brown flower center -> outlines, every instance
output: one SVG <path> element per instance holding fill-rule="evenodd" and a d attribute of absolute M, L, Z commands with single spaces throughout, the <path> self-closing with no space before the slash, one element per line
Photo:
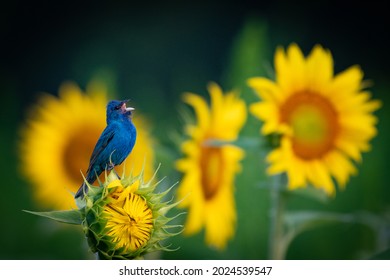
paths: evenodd
<path fill-rule="evenodd" d="M 81 184 L 83 180 L 80 171 L 81 170 L 84 176 L 89 164 L 90 157 L 101 132 L 95 128 L 86 127 L 82 127 L 69 137 L 67 142 L 64 148 L 62 158 L 64 167 L 67 174 L 75 183 L 75 189 L 77 189 Z"/>
<path fill-rule="evenodd" d="M 220 187 L 223 176 L 223 158 L 222 151 L 220 147 L 209 147 L 205 146 L 207 147 L 202 147 L 201 152 L 200 164 L 201 180 L 203 192 L 205 199 L 209 200 L 215 196 L 218 191 Z"/>
<path fill-rule="evenodd" d="M 280 110 L 281 122 L 286 123 L 293 129 L 292 141 L 293 149 L 296 155 L 305 160 L 310 160 L 320 158 L 334 147 L 335 140 L 339 130 L 338 114 L 332 103 L 325 97 L 317 93 L 308 91 L 304 91 L 291 95 L 282 105 Z"/>

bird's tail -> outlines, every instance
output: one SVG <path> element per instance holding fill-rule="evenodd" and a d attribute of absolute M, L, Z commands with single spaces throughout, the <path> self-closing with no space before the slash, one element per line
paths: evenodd
<path fill-rule="evenodd" d="M 88 187 L 86 183 L 84 181 L 83 183 L 78 190 L 75 195 L 75 199 L 79 198 L 80 196 L 82 199 L 87 192 L 88 190 Z"/>

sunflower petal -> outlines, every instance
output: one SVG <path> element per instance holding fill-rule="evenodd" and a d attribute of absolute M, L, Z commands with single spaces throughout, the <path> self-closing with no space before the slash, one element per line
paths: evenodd
<path fill-rule="evenodd" d="M 357 170 L 353 165 L 346 157 L 346 156 L 336 151 L 328 154 L 325 158 L 325 162 L 327 167 L 330 171 L 337 181 L 338 185 L 343 189 L 344 189 L 348 181 L 350 175 L 355 175 L 357 172 Z"/>
<path fill-rule="evenodd" d="M 303 90 L 306 85 L 306 75 L 307 75 L 305 58 L 304 57 L 302 52 L 298 46 L 296 45 L 298 44 L 293 43 L 288 47 L 287 51 L 287 55 L 289 60 L 290 68 L 290 73 L 292 81 L 290 86 L 289 89 L 290 92 L 298 92 Z"/>
<path fill-rule="evenodd" d="M 307 59 L 307 69 L 308 89 L 312 91 L 316 92 L 325 93 L 320 89 L 326 88 L 329 84 L 333 76 L 333 60 L 330 52 L 324 49 L 320 46 L 316 45 L 311 52 Z"/>
<path fill-rule="evenodd" d="M 186 93 L 183 98 L 183 100 L 194 108 L 196 115 L 200 128 L 205 129 L 209 126 L 210 123 L 209 110 L 205 100 L 201 97 L 195 94 L 190 93 Z"/>
<path fill-rule="evenodd" d="M 278 85 L 268 79 L 259 77 L 255 77 L 257 78 L 252 78 L 248 80 L 248 85 L 253 88 L 258 95 L 262 100 L 267 101 L 278 103 L 279 103 L 286 97 L 284 97 L 282 92 Z"/>

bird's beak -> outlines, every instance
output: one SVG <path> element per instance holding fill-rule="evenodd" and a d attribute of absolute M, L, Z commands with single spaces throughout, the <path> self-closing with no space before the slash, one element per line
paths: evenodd
<path fill-rule="evenodd" d="M 125 108 L 127 112 L 135 110 L 135 108 L 131 107 L 127 107 Z"/>
<path fill-rule="evenodd" d="M 126 107 L 126 103 L 130 101 L 130 99 L 122 101 L 123 102 L 122 106 L 122 110 L 123 109 L 127 112 L 129 112 L 135 110 L 135 108 L 131 107 Z"/>

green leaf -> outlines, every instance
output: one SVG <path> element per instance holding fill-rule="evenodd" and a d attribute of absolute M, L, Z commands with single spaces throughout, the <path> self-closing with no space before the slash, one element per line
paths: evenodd
<path fill-rule="evenodd" d="M 313 187 L 305 187 L 307 188 L 302 188 L 296 189 L 291 191 L 292 194 L 296 194 L 302 196 L 319 201 L 320 202 L 325 203 L 329 202 L 330 198 L 322 189 L 320 189 Z"/>
<path fill-rule="evenodd" d="M 241 29 L 234 39 L 222 78 L 222 82 L 223 88 L 235 90 L 240 93 L 240 97 L 248 104 L 259 101 L 259 97 L 255 93 L 247 84 L 247 79 L 262 76 L 268 77 L 273 76 L 273 70 L 270 71 L 273 59 L 271 48 L 269 41 L 268 28 L 265 21 L 256 17 L 251 16 L 246 19 Z M 241 135 L 258 135 L 259 131 L 259 120 L 253 117 L 248 117 L 244 127 L 241 131 Z"/>
<path fill-rule="evenodd" d="M 54 220 L 64 223 L 80 225 L 81 223 L 82 225 L 83 217 L 82 213 L 78 210 L 73 210 L 57 211 L 41 212 L 37 212 L 25 210 L 22 211 L 35 215 L 40 216 Z"/>
<path fill-rule="evenodd" d="M 314 227 L 328 224 L 341 222 L 348 223 L 357 222 L 354 216 L 350 214 L 345 214 L 325 212 L 311 211 L 296 211 L 294 212 L 287 212 L 284 217 L 285 223 L 287 227 L 293 229 L 297 233 Z"/>
<path fill-rule="evenodd" d="M 296 211 L 294 212 L 286 212 L 284 218 L 284 223 L 286 227 L 286 230 L 284 235 L 278 246 L 281 247 L 281 252 L 286 252 L 290 244 L 295 237 L 301 233 L 305 231 L 316 227 L 334 223 L 342 222 L 351 223 L 356 221 L 355 216 L 348 214 L 343 214 L 326 212 L 306 211 Z"/>
<path fill-rule="evenodd" d="M 233 145 L 246 149 L 259 147 L 263 139 L 259 137 L 251 137 L 245 136 L 247 137 L 241 137 L 234 141 L 230 141 L 215 139 L 210 139 L 205 142 L 204 145 L 212 147 L 221 147 L 227 145 Z"/>
<path fill-rule="evenodd" d="M 240 87 L 251 92 L 246 86 L 247 79 L 256 76 L 265 75 L 267 71 L 267 66 L 272 60 L 272 56 L 270 56 L 270 48 L 269 44 L 267 26 L 265 22 L 255 17 L 249 17 L 244 24 L 243 28 L 234 40 L 230 56 L 230 61 L 225 74 L 225 79 L 229 88 Z"/>

